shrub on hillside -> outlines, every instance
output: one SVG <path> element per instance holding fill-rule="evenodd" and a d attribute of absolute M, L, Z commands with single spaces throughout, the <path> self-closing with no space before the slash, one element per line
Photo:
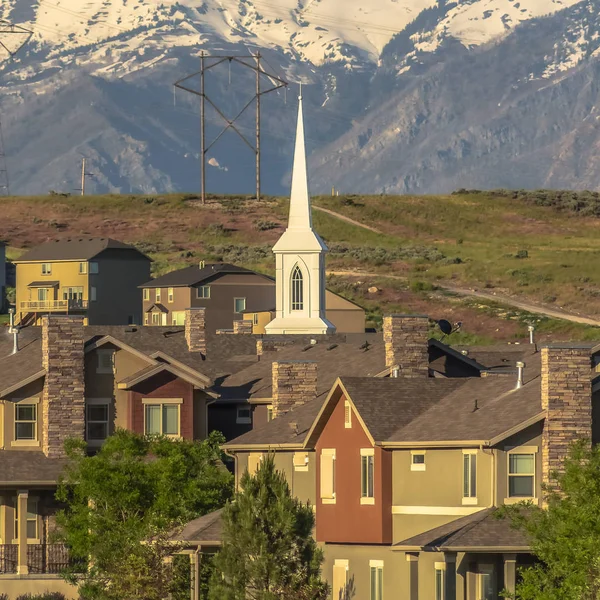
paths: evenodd
<path fill-rule="evenodd" d="M 279 224 L 275 222 L 267 220 L 258 220 L 254 225 L 256 230 L 261 231 L 266 231 L 278 228 Z"/>
<path fill-rule="evenodd" d="M 16 600 L 66 600 L 66 596 L 61 593 L 57 592 L 46 592 L 39 594 L 25 594 L 18 596 Z M 4 600 L 5 597 L 8 600 L 8 596 L 0 596 L 0 600 Z"/>
<path fill-rule="evenodd" d="M 547 190 L 510 190 L 500 189 L 489 192 L 493 196 L 510 198 L 520 200 L 528 204 L 551 207 L 560 210 L 564 210 L 578 213 L 583 216 L 589 216 L 600 217 L 600 193 L 589 191 Z"/>

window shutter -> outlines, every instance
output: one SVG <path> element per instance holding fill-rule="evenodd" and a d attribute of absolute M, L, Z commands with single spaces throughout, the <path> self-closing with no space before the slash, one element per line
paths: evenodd
<path fill-rule="evenodd" d="M 334 564 L 333 571 L 333 584 L 332 589 L 333 593 L 332 600 L 346 600 L 347 572 L 347 564 Z"/>
<path fill-rule="evenodd" d="M 327 453 L 323 450 L 320 460 L 321 471 L 320 475 L 321 483 L 320 487 L 322 499 L 334 499 L 334 465 L 335 455 L 331 453 Z"/>

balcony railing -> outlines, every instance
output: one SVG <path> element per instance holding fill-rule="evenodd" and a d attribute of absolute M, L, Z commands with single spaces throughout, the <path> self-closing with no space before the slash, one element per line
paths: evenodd
<path fill-rule="evenodd" d="M 67 547 L 63 544 L 30 544 L 27 548 L 28 569 L 31 574 L 37 573 L 46 574 L 59 574 L 70 566 L 69 553 Z"/>
<path fill-rule="evenodd" d="M 20 310 L 23 312 L 52 312 L 50 311 L 65 312 L 87 310 L 88 306 L 88 300 L 49 300 L 47 301 L 29 301 L 20 303 Z"/>
<path fill-rule="evenodd" d="M 0 544 L 0 574 L 17 573 L 18 551 L 18 544 Z"/>

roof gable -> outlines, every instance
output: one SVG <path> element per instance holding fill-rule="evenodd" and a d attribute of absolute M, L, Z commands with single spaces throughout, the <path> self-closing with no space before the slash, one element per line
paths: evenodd
<path fill-rule="evenodd" d="M 110 238 L 70 238 L 46 242 L 29 250 L 15 261 L 16 263 L 46 261 L 50 262 L 55 261 L 65 261 L 88 260 L 96 257 L 105 250 L 121 250 L 135 253 L 140 257 L 150 261 L 150 259 L 133 246 L 124 243 Z"/>

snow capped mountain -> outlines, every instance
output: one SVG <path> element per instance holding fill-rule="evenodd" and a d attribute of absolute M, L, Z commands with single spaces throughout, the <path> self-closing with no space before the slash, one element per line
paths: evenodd
<path fill-rule="evenodd" d="M 198 99 L 172 90 L 174 81 L 197 70 L 199 52 L 237 54 L 262 51 L 268 70 L 291 81 L 312 83 L 307 93 L 309 142 L 313 155 L 315 192 L 330 189 L 332 182 L 347 191 L 447 191 L 452 187 L 481 186 L 600 185 L 600 175 L 593 175 L 595 161 L 573 142 L 584 118 L 595 124 L 595 105 L 585 112 L 555 110 L 556 96 L 564 92 L 566 105 L 576 101 L 582 70 L 595 68 L 600 51 L 599 0 L 339 0 L 2 0 L 0 17 L 34 31 L 28 46 L 13 60 L 0 63 L 0 116 L 4 130 L 13 192 L 32 193 L 76 189 L 81 155 L 87 156 L 95 191 L 154 191 L 198 189 Z M 284 193 L 292 141 L 293 94 L 264 96 L 263 162 L 266 192 Z M 251 191 L 253 156 L 228 132 L 210 154 L 209 190 L 222 192 Z M 252 92 L 252 74 L 223 67 L 208 78 L 210 93 L 227 114 L 236 114 Z M 520 168 L 494 173 L 494 161 L 503 168 L 518 157 Z M 210 114 L 209 135 L 220 133 L 218 116 Z M 552 142 L 542 148 L 535 122 Z M 239 126 L 249 134 L 254 129 L 251 116 Z M 537 110 L 523 127 L 522 118 L 538 102 Z M 583 175 L 575 166 L 591 160 Z"/>

